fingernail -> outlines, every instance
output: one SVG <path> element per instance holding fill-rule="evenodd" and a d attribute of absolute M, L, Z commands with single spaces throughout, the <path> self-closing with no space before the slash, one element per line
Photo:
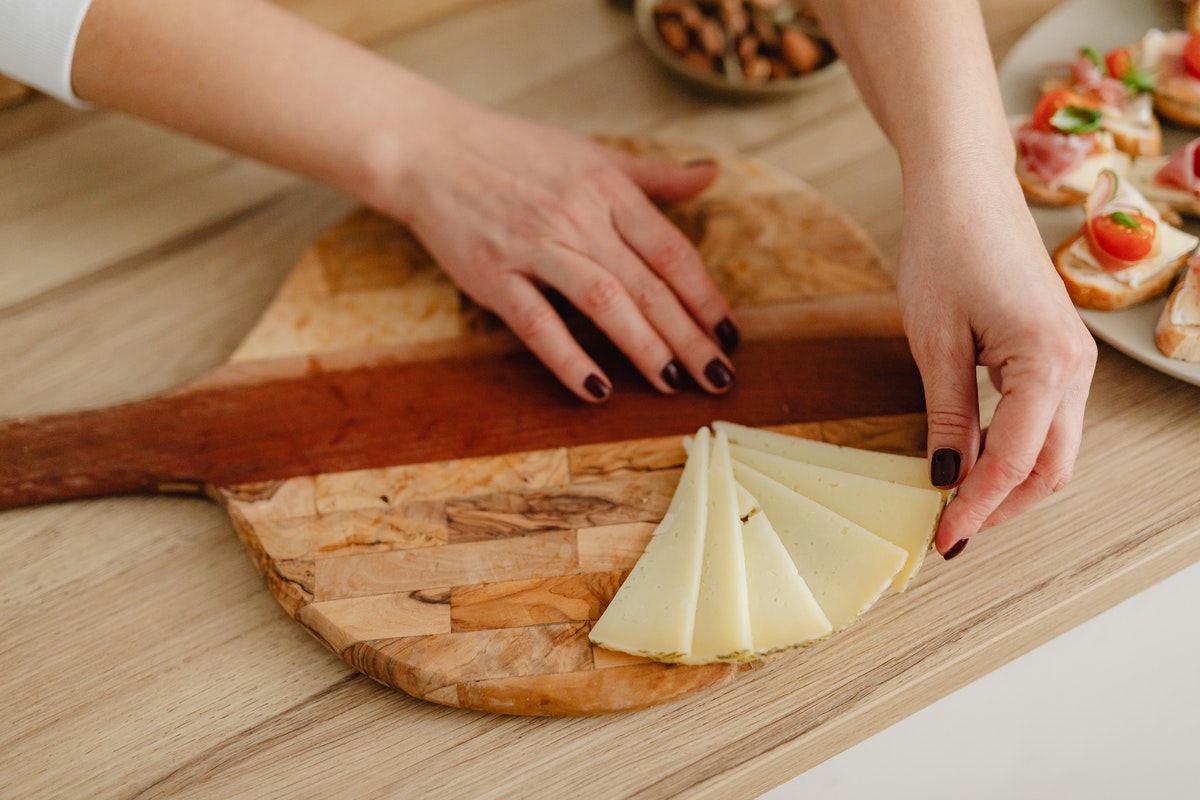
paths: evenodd
<path fill-rule="evenodd" d="M 966 546 L 970 539 L 964 538 L 955 543 L 944 555 L 944 560 L 949 560 L 960 554 Z"/>
<path fill-rule="evenodd" d="M 683 165 L 688 168 L 694 168 L 704 166 L 716 165 L 716 159 L 712 157 L 703 157 L 690 160 Z"/>
<path fill-rule="evenodd" d="M 682 382 L 682 364 L 677 360 L 672 360 L 662 369 L 661 376 L 664 382 L 672 389 L 679 389 Z"/>
<path fill-rule="evenodd" d="M 713 359 L 705 368 L 704 373 L 708 380 L 717 388 L 724 388 L 732 383 L 734 379 L 733 373 L 730 370 L 720 359 Z"/>
<path fill-rule="evenodd" d="M 961 462 L 961 456 L 956 450 L 949 448 L 940 448 L 934 452 L 931 460 L 930 473 L 931 483 L 936 487 L 943 488 L 951 486 L 957 481 Z"/>
<path fill-rule="evenodd" d="M 715 327 L 715 334 L 724 351 L 729 352 L 736 348 L 740 341 L 740 333 L 730 318 L 725 318 Z"/>
<path fill-rule="evenodd" d="M 584 383 L 584 387 L 595 399 L 604 399 L 608 397 L 611 392 L 611 388 L 598 374 L 590 374 Z"/>

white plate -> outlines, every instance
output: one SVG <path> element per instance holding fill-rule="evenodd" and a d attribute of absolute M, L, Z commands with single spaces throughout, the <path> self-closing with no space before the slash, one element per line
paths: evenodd
<path fill-rule="evenodd" d="M 1046 65 L 1070 60 L 1081 46 L 1088 45 L 1102 53 L 1121 45 L 1136 42 L 1151 27 L 1167 30 L 1183 28 L 1183 4 L 1175 0 L 1069 0 L 1036 23 L 1009 52 L 997 71 L 1007 113 L 1013 115 L 1030 113 L 1039 96 L 1038 84 L 1046 74 Z M 1166 302 L 1165 297 L 1117 312 L 1078 311 L 1093 335 L 1133 358 L 1171 376 L 1200 386 L 1200 364 L 1170 359 L 1161 354 L 1154 342 L 1154 325 Z M 1082 224 L 1082 208 L 1054 209 L 1030 207 L 1047 248 L 1051 250 Z M 1164 124 L 1164 153 L 1168 153 L 1200 133 Z M 1200 236 L 1200 224 L 1189 220 L 1184 228 Z"/>

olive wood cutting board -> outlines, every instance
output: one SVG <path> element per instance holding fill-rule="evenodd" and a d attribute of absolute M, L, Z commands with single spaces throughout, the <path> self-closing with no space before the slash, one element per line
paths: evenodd
<path fill-rule="evenodd" d="M 112 408 L 0 422 L 0 507 L 127 492 L 191 492 L 221 502 L 271 590 L 288 614 L 355 668 L 382 683 L 441 704 L 512 714 L 592 714 L 634 709 L 677 699 L 736 677 L 739 667 L 665 665 L 592 647 L 587 635 L 665 512 L 685 458 L 680 437 L 721 418 L 851 445 L 915 454 L 924 450 L 923 388 L 899 326 L 892 282 L 875 247 L 845 216 L 799 180 L 738 155 L 717 153 L 722 177 L 698 198 L 663 209 L 697 246 L 716 281 L 735 306 L 744 339 L 733 357 L 738 380 L 730 394 L 712 398 L 691 385 L 672 398 L 654 392 L 607 342 L 566 307 L 562 312 L 615 382 L 611 401 L 594 407 L 573 397 L 487 313 L 462 296 L 405 228 L 363 209 L 320 235 L 302 257 L 256 326 L 226 364 L 173 392 Z M 680 160 L 712 153 L 689 147 L 623 141 L 629 147 Z"/>

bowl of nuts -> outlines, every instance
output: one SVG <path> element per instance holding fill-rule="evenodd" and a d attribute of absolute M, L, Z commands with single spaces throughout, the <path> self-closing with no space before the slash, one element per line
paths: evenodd
<path fill-rule="evenodd" d="M 799 91 L 844 71 L 844 67 L 813 16 L 797 0 L 636 0 L 634 11 L 639 35 L 653 55 L 673 72 L 698 85 L 724 94 L 746 96 L 768 96 Z"/>

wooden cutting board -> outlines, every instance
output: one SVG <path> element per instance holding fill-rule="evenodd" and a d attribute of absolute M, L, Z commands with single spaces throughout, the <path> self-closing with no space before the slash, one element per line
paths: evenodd
<path fill-rule="evenodd" d="M 689 386 L 676 398 L 654 393 L 610 346 L 576 319 L 573 325 L 615 382 L 615 396 L 603 406 L 586 405 L 567 392 L 487 313 L 463 298 L 407 230 L 370 212 L 361 210 L 317 238 L 229 363 L 175 392 L 114 408 L 0 422 L 0 507 L 119 492 L 204 492 L 222 504 L 274 595 L 291 616 L 358 670 L 391 687 L 446 705 L 513 714 L 592 714 L 640 708 L 680 698 L 735 677 L 737 667 L 663 665 L 590 646 L 587 633 L 640 553 L 670 499 L 684 459 L 680 437 L 719 417 L 858 446 L 915 454 L 925 447 L 922 386 L 899 327 L 892 283 L 875 248 L 847 218 L 801 182 L 753 161 L 721 153 L 719 180 L 699 198 L 664 209 L 697 246 L 718 284 L 734 304 L 745 341 L 734 356 L 738 386 L 718 399 Z M 695 148 L 625 141 L 632 148 L 682 160 L 712 153 Z"/>

